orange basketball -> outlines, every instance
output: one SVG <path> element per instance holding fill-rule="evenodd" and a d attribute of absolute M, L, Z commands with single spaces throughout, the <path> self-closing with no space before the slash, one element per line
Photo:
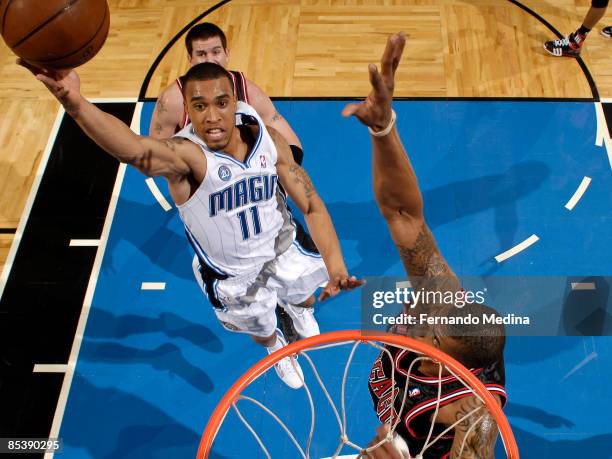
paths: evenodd
<path fill-rule="evenodd" d="M 102 47 L 108 34 L 110 22 L 110 14 L 106 0 L 0 0 L 0 32 L 4 40 L 14 53 L 31 64 L 40 67 L 59 69 L 76 67 L 92 59 Z"/>

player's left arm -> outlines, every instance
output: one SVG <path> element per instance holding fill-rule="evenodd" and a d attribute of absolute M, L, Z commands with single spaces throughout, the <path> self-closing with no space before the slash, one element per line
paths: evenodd
<path fill-rule="evenodd" d="M 249 94 L 249 102 L 261 117 L 266 125 L 272 127 L 282 135 L 289 145 L 295 145 L 301 148 L 301 142 L 287 121 L 278 111 L 269 97 L 261 88 L 251 81 L 247 79 L 247 86 Z"/>
<path fill-rule="evenodd" d="M 476 396 L 469 396 L 440 409 L 439 415 L 437 420 L 449 425 L 459 422 L 454 429 L 454 437 L 451 449 L 450 459 L 494 459 L 494 449 L 498 434 L 498 428 L 494 418 L 481 401 Z M 499 398 L 495 397 L 499 404 Z"/>
<path fill-rule="evenodd" d="M 324 203 L 318 195 L 310 178 L 306 171 L 294 161 L 289 145 L 279 132 L 271 128 L 267 127 L 276 145 L 277 151 L 277 161 L 276 166 L 279 180 L 293 201 L 303 214 L 305 218 L 307 226 L 328 270 L 330 281 L 323 291 L 319 299 L 323 300 L 330 296 L 334 296 L 341 290 L 348 290 L 361 286 L 365 281 L 357 280 L 355 276 L 349 276 L 341 251 L 338 238 L 330 216 Z"/>

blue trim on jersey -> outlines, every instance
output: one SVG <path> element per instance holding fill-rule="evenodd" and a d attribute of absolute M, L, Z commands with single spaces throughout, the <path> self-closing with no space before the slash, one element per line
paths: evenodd
<path fill-rule="evenodd" d="M 235 164 L 246 170 L 250 165 L 249 163 L 261 143 L 263 136 L 263 130 L 265 127 L 258 121 L 259 130 L 258 133 L 258 137 L 253 148 L 252 148 L 250 153 L 246 157 L 244 163 L 221 151 L 212 151 L 213 155 L 229 160 Z M 252 116 L 245 113 L 240 112 L 236 112 L 236 115 Z"/>
<path fill-rule="evenodd" d="M 185 224 L 185 228 L 188 239 L 194 250 L 200 259 L 206 263 L 208 267 L 214 271 L 218 274 L 225 276 L 229 276 L 229 275 L 216 266 L 214 264 L 210 259 L 205 252 L 201 247 Z"/>
<path fill-rule="evenodd" d="M 263 136 L 263 130 L 266 128 L 258 121 L 259 130 L 258 133 L 258 137 L 253 148 L 252 148 L 250 153 L 249 153 L 245 159 L 245 164 L 249 165 L 250 168 L 250 161 L 261 143 Z"/>
<path fill-rule="evenodd" d="M 298 241 L 294 239 L 293 243 L 298 249 L 301 253 L 309 257 L 321 259 L 322 257 L 321 255 L 314 252 L 311 252 L 306 249 L 300 245 Z"/>
<path fill-rule="evenodd" d="M 236 159 L 220 151 L 214 151 L 213 154 L 218 157 L 229 160 L 240 167 L 245 170 L 247 169 L 247 165 Z"/>
<path fill-rule="evenodd" d="M 322 257 L 320 253 L 312 252 L 300 245 L 297 239 L 297 227 L 292 216 L 292 212 L 289 207 L 287 202 L 287 198 L 285 194 L 277 188 L 280 195 L 284 202 L 286 210 L 288 214 L 290 219 L 290 223 L 293 227 L 294 234 L 293 243 L 298 249 L 302 254 L 315 258 L 321 259 Z"/>
<path fill-rule="evenodd" d="M 202 290 L 208 300 L 210 301 L 210 297 L 209 296 L 205 285 L 204 283 L 204 287 Z M 198 268 L 197 269 L 200 274 L 200 278 L 202 275 L 202 266 L 199 262 L 198 264 Z"/>

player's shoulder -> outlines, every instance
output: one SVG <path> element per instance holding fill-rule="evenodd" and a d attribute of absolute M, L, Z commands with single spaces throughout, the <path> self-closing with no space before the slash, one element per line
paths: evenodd
<path fill-rule="evenodd" d="M 263 97 L 268 97 L 264 90 L 258 85 L 253 81 L 248 78 L 243 74 L 243 76 L 247 89 L 249 96 L 250 101 L 256 101 Z"/>
<path fill-rule="evenodd" d="M 176 110 L 182 111 L 184 108 L 182 91 L 177 81 L 175 81 L 165 88 L 161 93 L 158 98 L 158 100 L 165 105 L 167 109 Z"/>

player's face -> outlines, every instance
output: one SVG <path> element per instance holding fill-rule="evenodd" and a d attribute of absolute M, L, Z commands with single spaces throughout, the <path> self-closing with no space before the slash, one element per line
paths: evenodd
<path fill-rule="evenodd" d="M 197 81 L 189 81 L 185 89 L 185 102 L 187 111 L 198 136 L 213 150 L 223 150 L 229 144 L 235 125 L 236 100 L 233 94 L 231 86 L 227 78 L 222 77 L 213 80 Z"/>
<path fill-rule="evenodd" d="M 225 68 L 229 59 L 229 51 L 223 47 L 220 37 L 213 37 L 205 40 L 197 39 L 192 41 L 192 52 L 189 58 L 190 65 L 193 66 L 200 63 L 215 63 Z"/>

